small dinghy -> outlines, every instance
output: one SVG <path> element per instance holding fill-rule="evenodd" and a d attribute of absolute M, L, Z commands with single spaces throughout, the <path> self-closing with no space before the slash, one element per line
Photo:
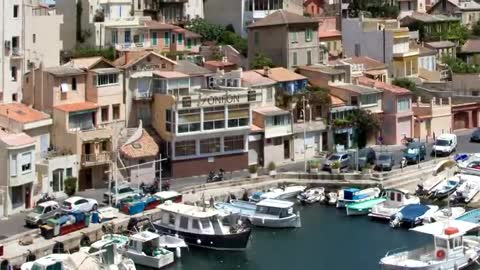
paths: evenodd
<path fill-rule="evenodd" d="M 455 219 L 464 214 L 466 210 L 462 207 L 450 207 L 442 209 L 441 209 L 436 212 L 430 217 L 427 218 L 423 221 L 429 222 L 433 222 L 446 221 L 450 219 Z"/>
<path fill-rule="evenodd" d="M 365 201 L 346 205 L 346 212 L 348 216 L 357 215 L 367 215 L 374 206 L 383 202 L 386 201 L 386 198 L 382 197 L 378 198 L 374 198 L 370 200 Z"/>
<path fill-rule="evenodd" d="M 325 198 L 325 202 L 329 205 L 336 205 L 338 198 L 338 193 L 336 192 L 331 192 L 327 193 L 327 194 Z"/>
<path fill-rule="evenodd" d="M 318 188 L 313 188 L 309 189 L 304 192 L 300 193 L 297 197 L 297 200 L 302 204 L 310 204 L 323 201 L 325 200 L 325 190 L 322 186 Z"/>
<path fill-rule="evenodd" d="M 441 200 L 446 198 L 450 195 L 455 192 L 455 190 L 459 187 L 460 183 L 460 179 L 457 175 L 453 177 L 448 179 L 446 179 L 441 182 L 431 191 L 432 196 L 432 200 L 433 199 Z"/>
<path fill-rule="evenodd" d="M 428 219 L 431 216 L 437 211 L 439 207 L 435 205 L 411 204 L 404 207 L 397 213 L 391 217 L 390 222 L 390 227 L 395 228 L 402 226 L 404 226 L 408 228 L 412 228 L 418 225 L 422 224 L 424 219 Z"/>
<path fill-rule="evenodd" d="M 457 203 L 469 203 L 475 196 L 480 190 L 480 178 L 479 176 L 460 174 L 459 176 L 462 180 L 461 184 L 460 185 L 457 189 L 456 191 L 450 198 L 451 201 Z"/>

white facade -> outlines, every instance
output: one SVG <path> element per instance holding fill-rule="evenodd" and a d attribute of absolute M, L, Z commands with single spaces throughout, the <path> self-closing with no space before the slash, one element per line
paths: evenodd
<path fill-rule="evenodd" d="M 204 6 L 203 4 L 204 0 L 187 0 L 189 1 L 185 3 L 185 15 L 189 18 L 191 19 L 196 18 L 204 18 Z"/>
<path fill-rule="evenodd" d="M 78 159 L 77 155 L 52 155 L 47 158 L 42 160 L 36 164 L 37 172 L 37 181 L 34 186 L 34 197 L 40 197 L 43 193 L 53 194 L 57 198 L 67 196 L 64 192 L 64 181 L 69 177 L 74 177 L 78 179 Z"/>
<path fill-rule="evenodd" d="M 431 71 L 436 71 L 436 64 L 437 66 L 436 59 L 436 55 L 427 55 L 425 56 L 420 56 L 419 59 L 419 68 L 425 69 Z"/>

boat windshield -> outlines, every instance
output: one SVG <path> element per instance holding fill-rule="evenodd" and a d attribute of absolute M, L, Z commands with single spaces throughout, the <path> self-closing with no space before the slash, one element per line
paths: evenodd
<path fill-rule="evenodd" d="M 101 250 L 99 249 L 94 247 L 90 247 L 90 249 L 88 251 L 89 254 L 92 254 L 97 252 Z"/>
<path fill-rule="evenodd" d="M 436 238 L 436 241 L 435 242 L 437 247 L 446 249 L 448 248 L 447 245 L 447 241 L 446 239 Z"/>
<path fill-rule="evenodd" d="M 407 150 L 407 154 L 418 154 L 419 150 L 418 148 L 408 148 Z"/>
<path fill-rule="evenodd" d="M 35 213 L 42 214 L 44 211 L 44 207 L 42 206 L 36 206 L 33 212 Z"/>
<path fill-rule="evenodd" d="M 437 140 L 435 144 L 435 145 L 442 146 L 446 146 L 450 145 L 450 141 L 448 140 Z"/>
<path fill-rule="evenodd" d="M 42 270 L 42 266 L 37 263 L 34 263 L 31 269 L 32 270 Z"/>

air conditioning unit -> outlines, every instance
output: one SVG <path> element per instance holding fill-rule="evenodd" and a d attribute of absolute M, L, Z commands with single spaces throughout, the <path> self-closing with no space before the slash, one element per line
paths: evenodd
<path fill-rule="evenodd" d="M 9 50 L 11 47 L 11 41 L 10 40 L 6 40 L 4 44 L 5 49 Z"/>
<path fill-rule="evenodd" d="M 211 89 L 215 88 L 216 84 L 216 79 L 213 77 L 209 77 L 208 80 L 208 88 L 212 88 Z"/>

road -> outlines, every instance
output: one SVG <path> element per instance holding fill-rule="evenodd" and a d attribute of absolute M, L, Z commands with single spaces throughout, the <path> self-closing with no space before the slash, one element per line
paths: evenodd
<path fill-rule="evenodd" d="M 32 229 L 24 226 L 24 218 L 27 213 L 22 213 L 13 215 L 0 221 L 0 240 L 19 233 L 25 232 Z M 462 130 L 456 132 L 458 140 L 457 152 L 460 153 L 464 152 L 469 153 L 480 153 L 480 143 L 472 143 L 469 141 L 472 130 Z M 206 176 L 196 176 L 198 177 L 193 177 L 178 179 L 171 179 L 171 188 L 173 190 L 195 185 L 203 184 L 206 180 Z M 387 151 L 393 153 L 397 167 L 399 167 L 399 163 L 403 154 L 404 146 L 374 146 L 375 151 Z M 101 202 L 103 198 L 103 193 L 106 189 L 96 189 L 79 192 L 75 195 L 97 199 L 97 201 Z M 304 171 L 304 165 L 303 161 L 279 166 L 276 171 L 280 172 L 295 171 L 300 172 Z M 241 171 L 237 172 L 227 172 L 225 176 L 226 179 L 234 179 L 247 177 L 249 173 L 245 171 Z M 436 157 L 430 156 L 432 142 L 427 144 L 427 155 L 426 160 L 430 160 Z M 261 173 L 267 173 L 265 169 Z"/>

